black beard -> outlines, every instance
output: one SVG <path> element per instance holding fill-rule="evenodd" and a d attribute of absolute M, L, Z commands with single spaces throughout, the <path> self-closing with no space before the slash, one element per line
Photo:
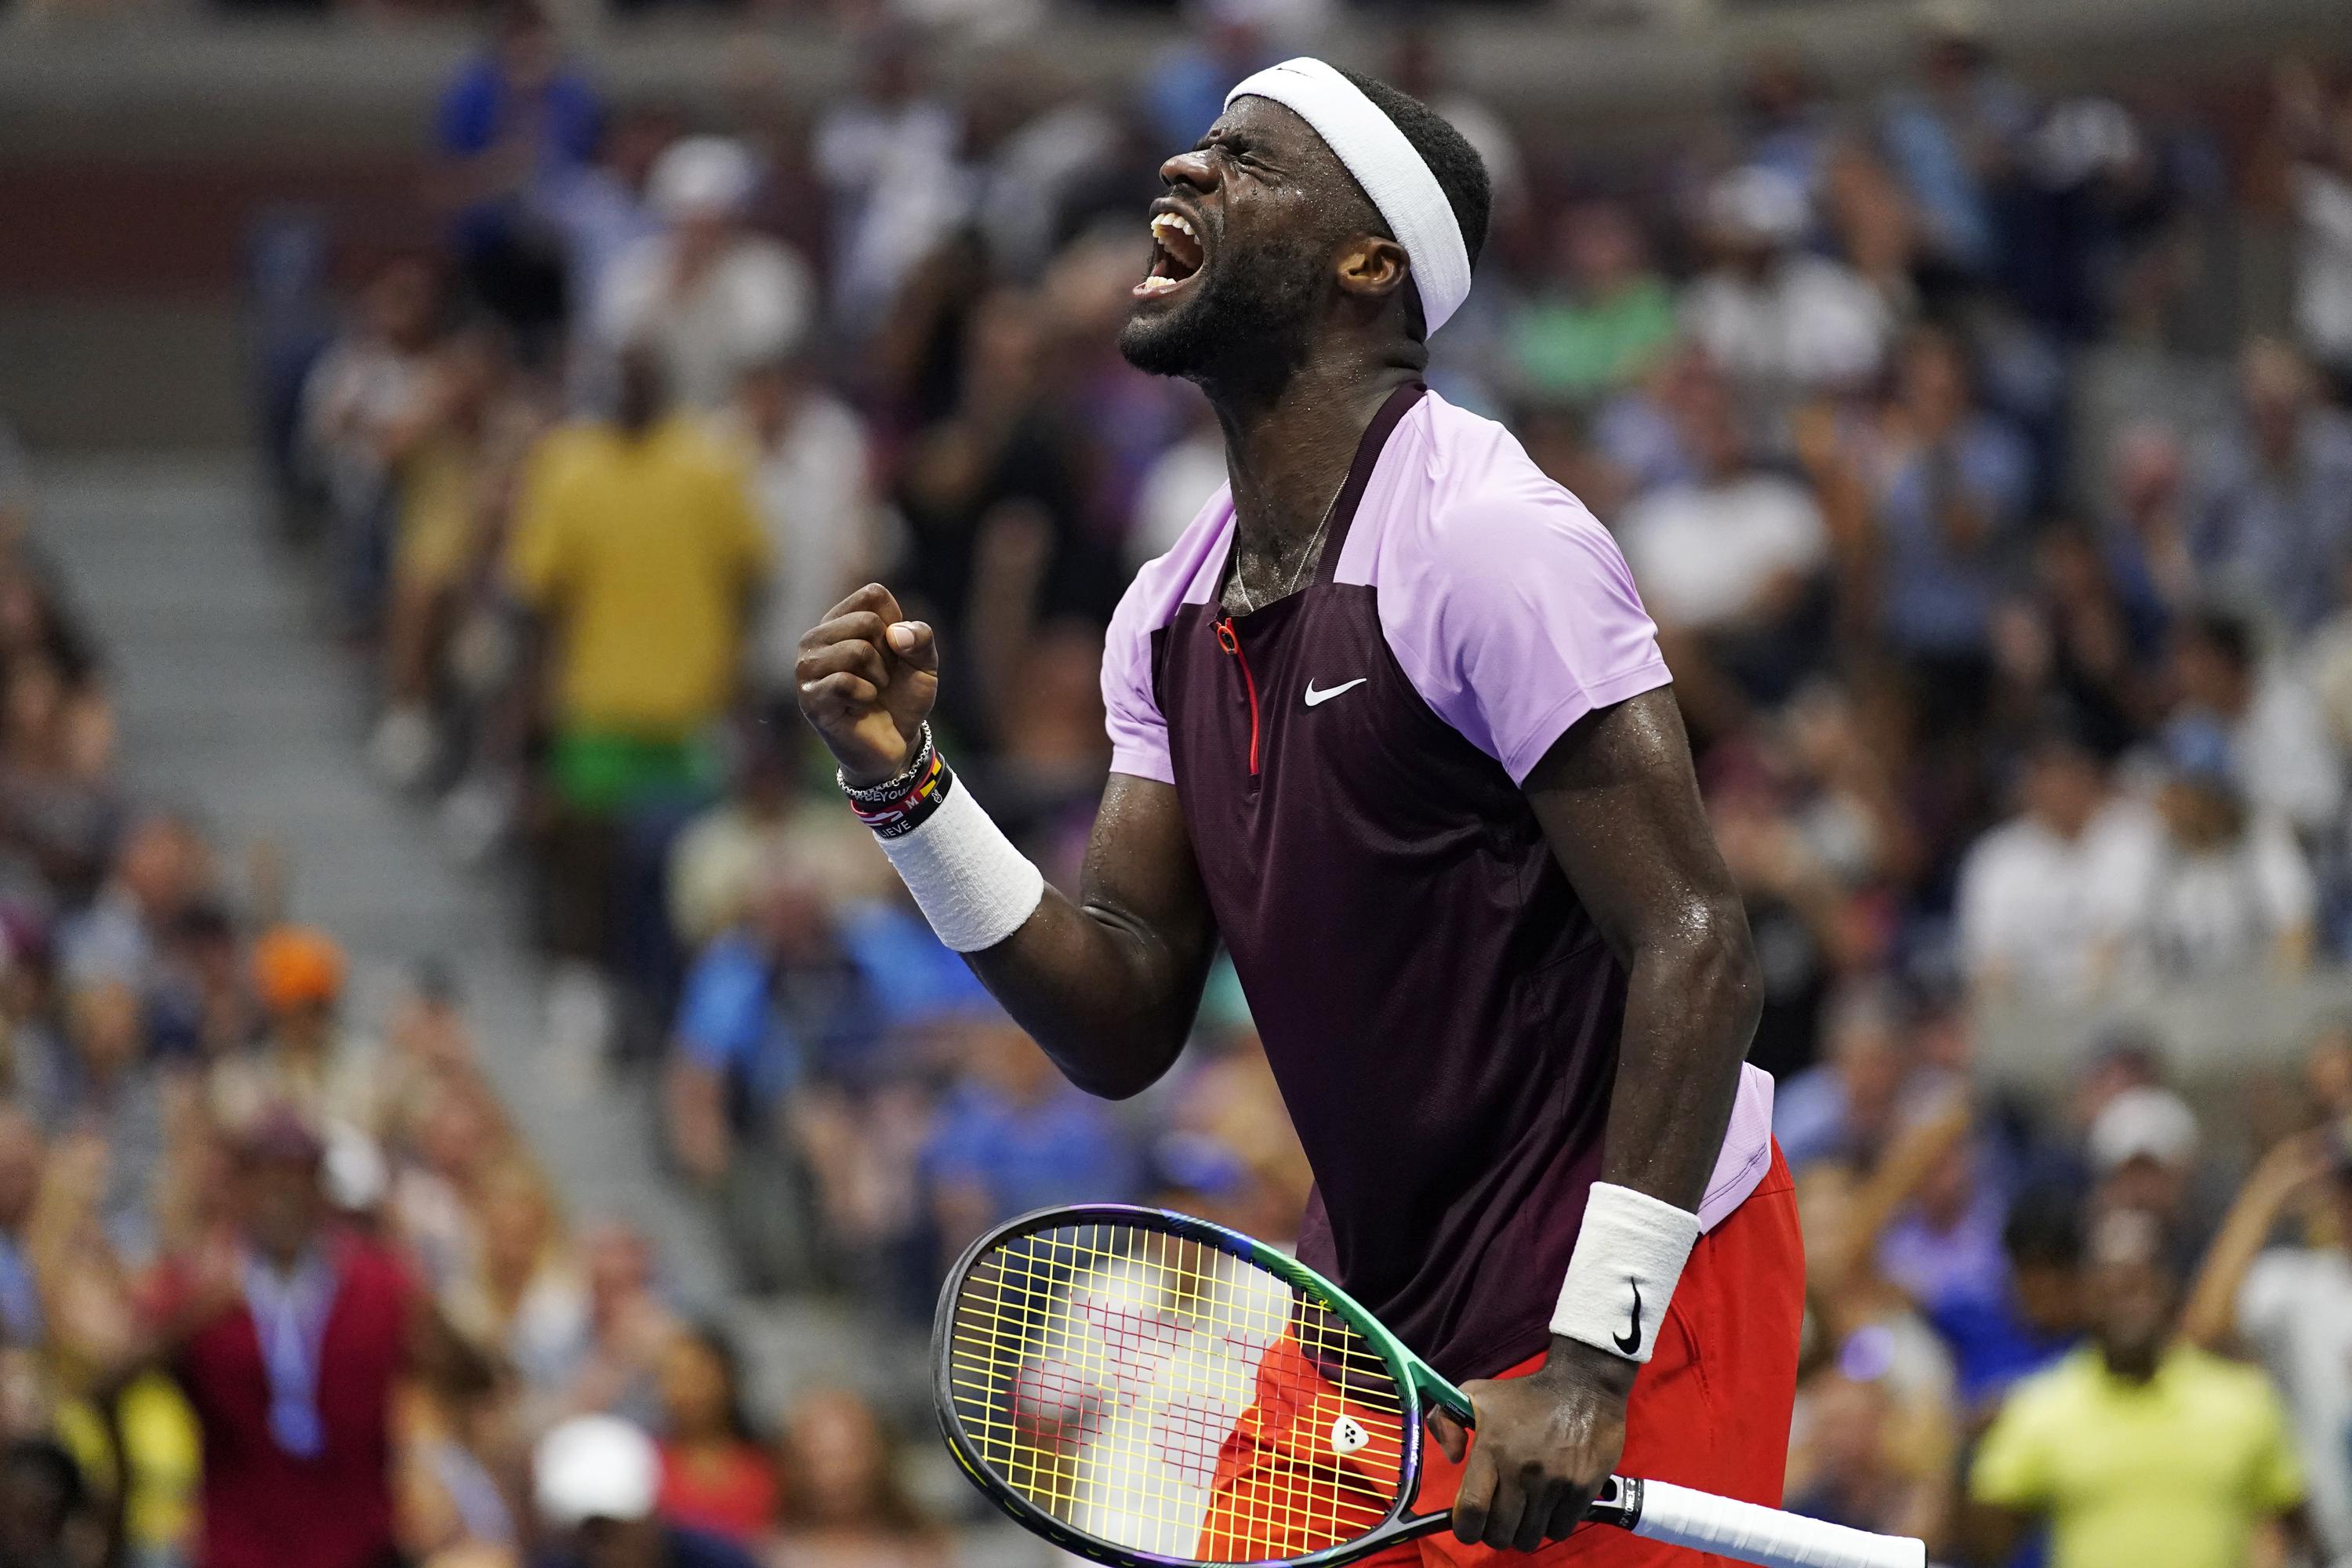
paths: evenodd
<path fill-rule="evenodd" d="M 1283 240 L 1248 251 L 1222 255 L 1200 283 L 1195 297 L 1161 315 L 1131 314 L 1118 333 L 1118 349 L 1129 363 L 1148 374 L 1186 378 L 1229 394 L 1267 395 L 1279 391 L 1304 361 L 1318 292 L 1318 252 L 1296 240 Z"/>

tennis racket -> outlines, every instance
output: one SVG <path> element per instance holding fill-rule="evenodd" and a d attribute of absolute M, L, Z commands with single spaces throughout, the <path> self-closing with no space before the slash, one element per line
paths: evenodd
<path fill-rule="evenodd" d="M 1017 1521 L 1063 1549 L 1112 1568 L 1278 1563 L 1296 1568 L 1333 1568 L 1446 1526 L 1448 1514 L 1411 1512 L 1422 1469 L 1423 1411 L 1433 1405 L 1467 1423 L 1470 1401 L 1338 1288 L 1286 1255 L 1222 1226 L 1172 1212 L 1097 1204 L 1041 1211 L 1005 1224 L 965 1253 L 942 1290 L 933 1337 L 935 1392 L 940 1428 L 954 1457 L 974 1484 Z M 1660 1482 L 1612 1477 L 1586 1518 L 1645 1537 L 1772 1568 L 1925 1568 L 1921 1542 L 1876 1535 Z"/>

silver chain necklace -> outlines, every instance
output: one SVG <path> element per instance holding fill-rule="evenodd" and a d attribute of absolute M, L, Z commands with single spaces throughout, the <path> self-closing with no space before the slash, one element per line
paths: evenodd
<path fill-rule="evenodd" d="M 1318 559 L 1319 550 L 1336 510 L 1337 501 L 1346 487 L 1345 476 L 1334 490 L 1299 562 L 1280 591 L 1261 599 L 1252 594 L 1239 565 L 1237 538 L 1234 584 L 1244 601 L 1241 613 L 1250 614 L 1297 591 L 1304 578 Z"/>

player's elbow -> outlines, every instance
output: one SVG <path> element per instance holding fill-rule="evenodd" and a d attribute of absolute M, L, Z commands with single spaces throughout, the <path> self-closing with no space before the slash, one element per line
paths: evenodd
<path fill-rule="evenodd" d="M 1072 1082 L 1084 1092 L 1095 1098 L 1114 1101 L 1131 1100 L 1158 1081 L 1159 1074 L 1148 1076 L 1129 1073 L 1114 1076 L 1100 1075 L 1073 1076 Z"/>
<path fill-rule="evenodd" d="M 1182 1050 L 1186 1037 L 1181 1029 L 1170 1037 L 1164 1029 L 1129 1028 L 1080 1038 L 1064 1038 L 1046 1043 L 1047 1053 L 1072 1084 L 1091 1096 L 1110 1100 L 1126 1100 L 1140 1094 L 1163 1078 Z"/>
<path fill-rule="evenodd" d="M 1717 1020 L 1743 1053 L 1762 1011 L 1765 982 L 1743 907 L 1735 896 L 1694 900 L 1677 923 L 1682 993 L 1696 1010 Z"/>
<path fill-rule="evenodd" d="M 1133 1099 L 1155 1084 L 1165 1073 L 1165 1066 L 1154 1067 L 1147 1070 L 1138 1070 L 1131 1066 L 1122 1065 L 1118 1069 L 1108 1071 L 1095 1069 L 1066 1072 L 1071 1082 L 1087 1094 L 1103 1100 L 1117 1101 Z"/>

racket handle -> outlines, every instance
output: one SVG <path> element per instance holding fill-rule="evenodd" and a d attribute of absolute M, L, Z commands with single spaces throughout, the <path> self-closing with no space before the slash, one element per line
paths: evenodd
<path fill-rule="evenodd" d="M 1612 1489 L 1592 1505 L 1590 1517 L 1627 1529 L 1638 1536 L 1770 1568 L 1926 1568 L 1927 1552 L 1921 1541 L 1873 1533 L 1658 1481 L 1614 1478 Z"/>

